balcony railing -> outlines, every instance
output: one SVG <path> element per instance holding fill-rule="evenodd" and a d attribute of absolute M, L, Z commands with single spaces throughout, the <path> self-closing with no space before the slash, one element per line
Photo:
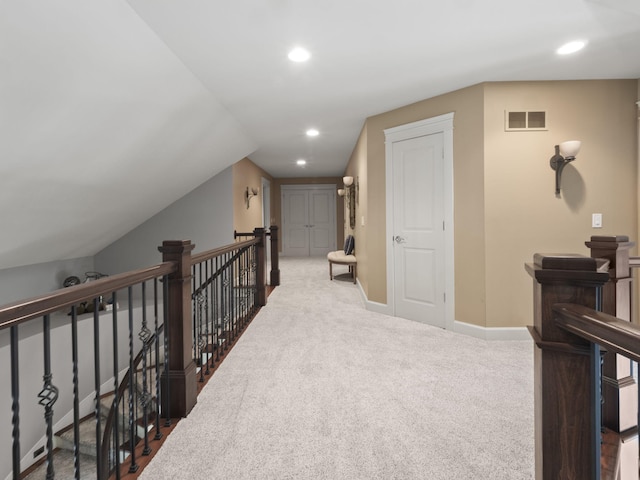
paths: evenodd
<path fill-rule="evenodd" d="M 638 393 L 632 362 L 640 362 L 640 327 L 631 323 L 631 267 L 637 262 L 629 257 L 629 250 L 635 245 L 623 236 L 598 236 L 585 243 L 591 249 L 591 258 L 580 255 L 535 255 L 533 264 L 527 264 L 526 269 L 534 279 L 534 324 L 530 330 L 536 346 L 534 351 L 536 462 L 536 480 L 565 479 L 638 479 Z"/>
<path fill-rule="evenodd" d="M 11 412 L 10 425 L 0 429 L 7 436 L 3 441 L 8 448 L 0 450 L 0 465 L 11 465 L 11 472 L 0 472 L 3 479 L 6 474 L 17 480 L 32 463 L 45 460 L 46 471 L 41 478 L 56 478 L 54 454 L 57 449 L 69 449 L 73 460 L 73 477 L 120 478 L 124 473 L 137 471 L 140 456 L 149 455 L 174 420 L 188 414 L 197 401 L 197 385 L 205 380 L 266 300 L 265 230 L 257 228 L 250 239 L 195 255 L 190 254 L 194 246 L 188 241 L 169 241 L 160 246 L 164 262 L 153 267 L 115 275 L 0 307 L 0 356 L 11 395 L 0 399 Z"/>

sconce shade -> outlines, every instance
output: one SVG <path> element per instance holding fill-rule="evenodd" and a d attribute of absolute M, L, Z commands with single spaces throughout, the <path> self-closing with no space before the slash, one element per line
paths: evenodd
<path fill-rule="evenodd" d="M 575 158 L 580 150 L 581 146 L 581 141 L 577 141 L 573 140 L 574 141 L 568 141 L 562 142 L 559 146 L 560 154 L 567 159 L 571 158 Z"/>
<path fill-rule="evenodd" d="M 353 177 L 351 176 L 345 176 L 344 178 L 343 176 L 343 181 L 344 185 L 348 187 L 352 185 L 353 183 Z"/>
<path fill-rule="evenodd" d="M 342 197 L 343 196 L 345 195 L 345 190 L 343 189 L 338 189 L 337 191 L 338 195 Z"/>

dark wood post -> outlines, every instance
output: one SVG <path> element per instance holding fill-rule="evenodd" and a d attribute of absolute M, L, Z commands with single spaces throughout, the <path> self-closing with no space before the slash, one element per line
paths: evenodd
<path fill-rule="evenodd" d="M 195 246 L 189 241 L 164 241 L 162 246 L 157 248 L 162 254 L 163 262 L 176 262 L 178 266 L 177 272 L 169 276 L 168 320 L 169 371 L 163 373 L 163 379 L 162 383 L 164 390 L 169 392 L 170 407 L 169 412 L 172 418 L 186 417 L 196 403 L 197 399 L 196 367 L 192 353 L 192 340 L 191 321 L 192 317 L 191 306 L 191 252 Z"/>
<path fill-rule="evenodd" d="M 270 282 L 270 286 L 276 286 L 280 285 L 280 272 L 279 267 L 278 244 L 278 228 L 275 224 L 270 227 L 270 253 L 271 259 Z"/>
<path fill-rule="evenodd" d="M 619 436 L 616 440 L 621 478 L 637 478 L 638 466 L 638 438 L 637 434 L 638 414 L 638 394 L 637 385 L 631 373 L 631 361 L 626 357 L 612 353 L 605 353 L 603 361 L 603 425 Z M 632 278 L 629 262 L 630 249 L 636 244 L 626 236 L 592 236 L 590 241 L 584 243 L 590 248 L 592 258 L 602 258 L 609 261 L 609 281 L 603 288 L 603 311 L 623 320 L 631 321 L 631 290 Z"/>
<path fill-rule="evenodd" d="M 535 254 L 533 264 L 526 264 L 526 269 L 534 280 L 534 327 L 528 327 L 536 345 L 534 353 L 536 480 L 566 479 L 581 480 L 595 478 L 595 463 L 592 450 L 596 428 L 596 421 L 591 409 L 592 386 L 591 381 L 591 350 L 588 342 L 559 328 L 554 321 L 553 305 L 559 303 L 573 303 L 596 309 L 597 289 L 608 281 L 608 273 L 599 272 L 596 259 L 578 255 L 543 255 Z"/>
<path fill-rule="evenodd" d="M 256 282 L 257 296 L 256 301 L 258 306 L 266 306 L 266 247 L 266 233 L 264 228 L 260 227 L 254 229 L 254 236 L 260 240 L 256 247 Z"/>

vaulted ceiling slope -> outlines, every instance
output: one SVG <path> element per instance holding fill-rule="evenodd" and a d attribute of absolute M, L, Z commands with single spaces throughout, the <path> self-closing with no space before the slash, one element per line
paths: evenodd
<path fill-rule="evenodd" d="M 223 2 L 204 0 L 0 0 L 0 226 L 0 268 L 93 254 L 245 155 L 276 177 L 341 175 L 366 117 L 482 81 L 618 78 L 640 78 L 640 8 L 635 0 L 539 0 L 535 2 L 456 0 L 435 3 L 422 0 L 262 0 Z M 573 57 L 560 59 L 553 52 L 561 43 L 578 38 L 587 39 L 589 47 Z M 305 64 L 290 64 L 285 54 L 297 44 L 310 49 L 313 58 Z M 320 129 L 321 136 L 308 140 L 303 131 L 312 126 Z M 304 171 L 294 167 L 297 158 L 308 160 Z"/>
<path fill-rule="evenodd" d="M 0 268 L 92 255 L 231 164 L 254 151 L 257 145 L 239 122 L 124 1 L 44 0 L 12 0 L 0 2 L 0 183 Z"/>

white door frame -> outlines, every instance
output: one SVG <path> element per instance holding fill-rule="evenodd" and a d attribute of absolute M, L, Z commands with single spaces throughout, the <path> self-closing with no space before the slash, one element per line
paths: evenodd
<path fill-rule="evenodd" d="M 261 178 L 262 194 L 262 210 L 263 226 L 265 229 L 269 229 L 271 225 L 271 182 L 267 178 L 263 177 Z"/>
<path fill-rule="evenodd" d="M 271 183 L 267 178 L 263 177 L 261 179 L 262 204 L 262 208 L 263 228 L 269 231 L 271 224 Z M 266 257 L 267 265 L 269 265 L 271 260 L 271 254 L 270 241 L 266 243 L 269 248 L 266 248 Z"/>
<path fill-rule="evenodd" d="M 391 314 L 395 316 L 394 254 L 392 238 L 394 234 L 393 213 L 393 142 L 400 141 L 437 133 L 443 133 L 444 175 L 444 192 L 445 240 L 444 256 L 445 264 L 445 325 L 447 330 L 453 330 L 455 323 L 454 240 L 453 195 L 453 122 L 454 112 L 384 130 L 385 136 L 385 154 L 386 192 L 387 278 L 387 305 Z"/>

